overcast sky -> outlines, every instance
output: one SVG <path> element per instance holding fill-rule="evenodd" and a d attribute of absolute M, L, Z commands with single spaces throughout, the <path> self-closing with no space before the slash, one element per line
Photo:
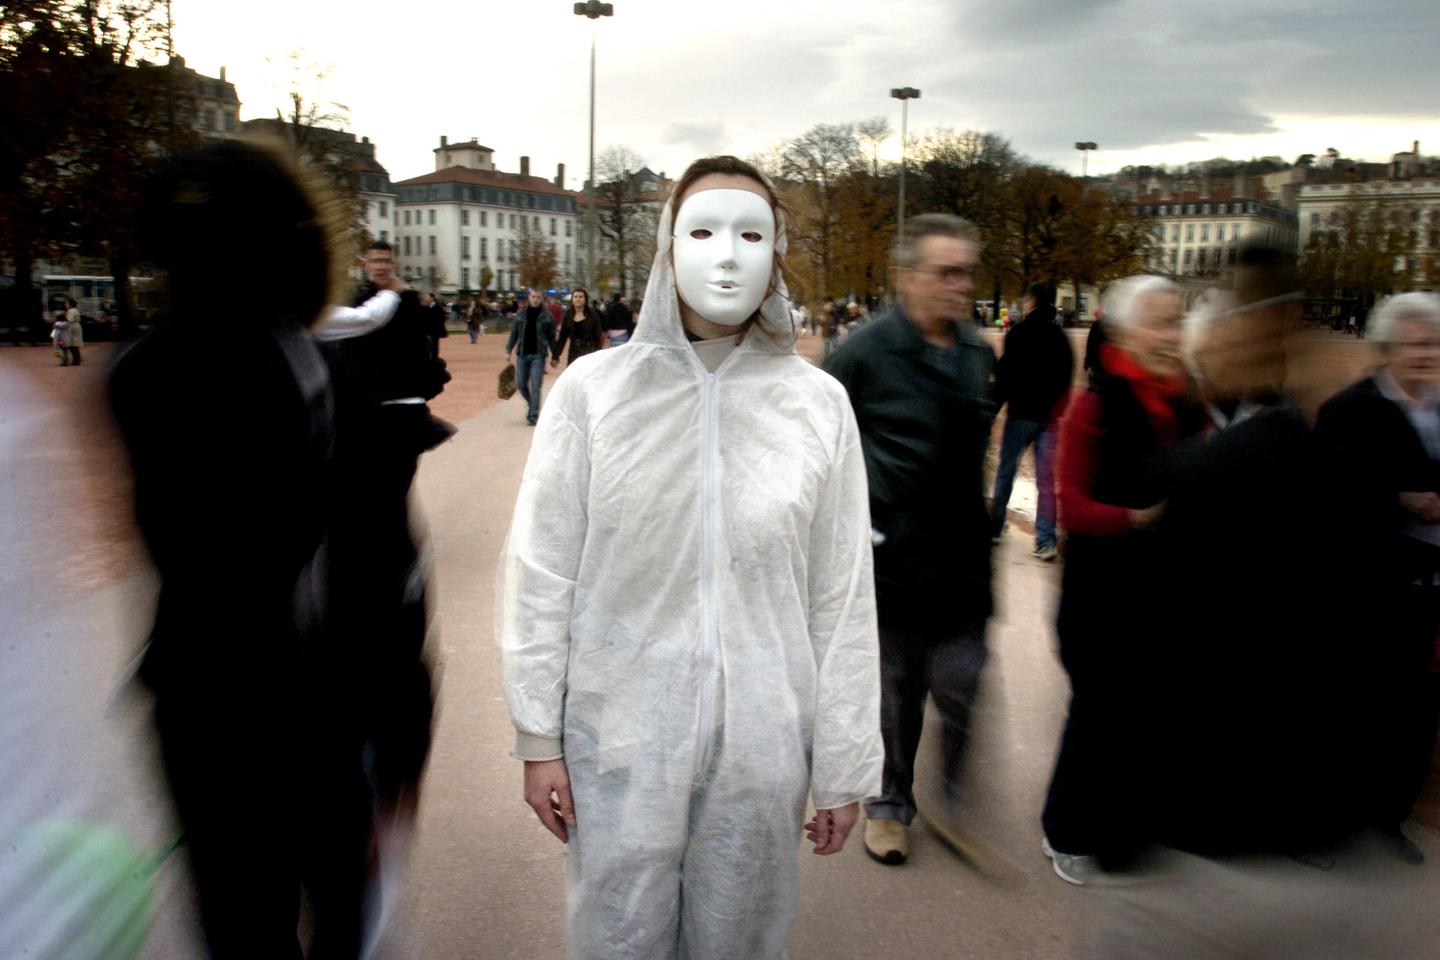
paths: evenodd
<path fill-rule="evenodd" d="M 698 155 L 755 152 L 815 125 L 885 116 L 898 133 L 881 153 L 897 156 L 900 103 L 887 97 L 892 86 L 918 86 L 923 98 L 910 102 L 910 133 L 940 128 L 996 130 L 1033 158 L 1078 171 L 1077 140 L 1096 141 L 1090 172 L 1106 172 L 1128 164 L 1323 152 L 1329 146 L 1355 158 L 1382 160 L 1420 140 L 1422 153 L 1440 153 L 1439 3 L 1434 0 L 975 0 L 725 0 L 617 0 L 614 17 L 597 21 L 597 147 L 626 144 L 653 168 L 677 176 Z M 567 164 L 567 187 L 581 188 L 587 161 L 588 69 L 592 21 L 574 15 L 569 0 L 352 0 L 342 5 L 281 0 L 173 0 L 176 48 L 196 70 L 215 76 L 223 64 L 242 101 L 241 117 L 273 116 L 290 86 L 289 52 L 332 72 L 322 84 L 307 83 L 307 94 L 349 106 L 351 131 L 371 138 L 395 181 L 431 172 L 440 135 L 459 141 L 474 137 L 495 150 L 499 168 L 515 172 L 522 154 L 531 156 L 531 172 L 553 178 L 557 162 Z"/>

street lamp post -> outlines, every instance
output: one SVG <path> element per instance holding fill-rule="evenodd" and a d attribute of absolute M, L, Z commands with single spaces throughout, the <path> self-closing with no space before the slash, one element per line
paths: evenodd
<path fill-rule="evenodd" d="M 595 235 L 596 231 L 595 214 L 595 118 L 596 34 L 592 27 L 590 68 L 589 123 L 589 154 L 588 177 L 585 191 L 587 200 L 586 209 L 586 281 L 589 289 L 595 290 Z M 574 15 L 587 17 L 593 21 L 614 15 L 613 4 L 589 1 L 574 3 L 573 9 Z"/>
<path fill-rule="evenodd" d="M 891 88 L 890 97 L 902 101 L 902 116 L 901 145 L 902 149 L 897 208 L 897 235 L 903 231 L 905 212 L 906 138 L 907 138 L 908 100 L 921 98 L 921 91 L 913 87 Z"/>
<path fill-rule="evenodd" d="M 1096 142 L 1083 141 L 1085 142 L 1075 142 L 1075 148 L 1082 153 L 1082 178 L 1088 178 L 1088 152 L 1098 149 Z"/>

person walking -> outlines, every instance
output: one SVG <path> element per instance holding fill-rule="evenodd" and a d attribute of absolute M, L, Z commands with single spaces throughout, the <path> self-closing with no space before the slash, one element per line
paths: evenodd
<path fill-rule="evenodd" d="M 81 365 L 81 354 L 80 350 L 83 345 L 83 333 L 81 325 L 81 318 L 77 302 L 74 298 L 67 297 L 64 302 L 64 308 L 56 321 L 52 335 L 57 349 L 60 353 L 60 366 Z"/>
<path fill-rule="evenodd" d="M 562 318 L 559 336 L 553 353 L 552 366 L 558 366 L 561 355 L 569 343 L 567 366 L 579 358 L 600 349 L 603 337 L 602 320 L 594 306 L 590 302 L 588 292 L 583 286 L 572 290 L 571 301 Z"/>
<path fill-rule="evenodd" d="M 1055 288 L 1045 283 L 1032 284 L 1023 300 L 1024 318 L 1006 332 L 996 369 L 995 402 L 1007 410 L 991 507 L 992 536 L 1002 537 L 1019 462 L 1026 448 L 1034 448 L 1037 500 L 1033 557 L 1054 561 L 1057 551 L 1054 457 L 1059 423 L 1068 402 L 1075 358 L 1064 330 L 1055 322 Z"/>
<path fill-rule="evenodd" d="M 520 393 L 527 403 L 527 423 L 534 426 L 538 421 L 546 359 L 552 355 L 559 358 L 554 342 L 554 324 L 544 302 L 544 296 L 538 288 L 531 288 L 528 293 L 526 306 L 516 312 L 506 347 L 506 363 L 517 362 L 517 384 Z M 518 363 L 514 358 L 518 348 Z"/>
<path fill-rule="evenodd" d="M 961 845 L 953 821 L 973 702 L 987 655 L 985 633 L 991 609 L 990 534 L 981 474 L 994 413 L 990 387 L 995 355 L 968 322 L 980 252 L 978 232 L 967 222 L 951 215 L 927 214 L 908 219 L 892 254 L 899 305 L 859 331 L 833 354 L 825 368 L 846 388 L 858 425 L 867 466 L 881 657 L 881 733 L 886 747 L 882 791 L 866 804 L 865 848 L 871 857 L 885 864 L 901 864 L 909 857 L 908 828 L 917 812 L 913 781 L 927 694 L 933 698 L 942 723 L 942 784 L 947 809 L 927 810 L 927 818 L 950 845 Z"/>
<path fill-rule="evenodd" d="M 483 302 L 473 299 L 466 302 L 463 315 L 466 328 L 472 345 L 477 343 L 485 313 Z"/>
<path fill-rule="evenodd" d="M 628 342 L 635 328 L 635 324 L 630 306 L 620 294 L 612 294 L 611 302 L 605 312 L 604 321 L 607 346 L 614 347 L 621 346 Z"/>
<path fill-rule="evenodd" d="M 1137 276 L 1118 281 L 1106 292 L 1105 315 L 1109 339 L 1097 345 L 1089 390 L 1078 398 L 1063 422 L 1059 444 L 1059 512 L 1069 537 L 1063 571 L 1057 625 L 1060 659 L 1072 688 L 1068 712 L 1043 811 L 1043 849 L 1058 877 L 1073 884 L 1086 884 L 1105 861 L 1128 851 L 1140 839 L 1125 832 L 1135 826 L 1134 793 L 1126 786 L 1135 775 L 1140 751 L 1133 750 L 1138 685 L 1155 682 L 1145 676 L 1139 649 L 1163 614 L 1153 607 L 1159 555 L 1152 528 L 1167 494 L 1170 478 L 1166 457 L 1178 443 L 1203 431 L 1204 415 L 1181 360 L 1181 305 L 1179 288 L 1161 277 Z M 1034 321 L 1027 319 L 1014 329 L 1021 330 Z"/>
<path fill-rule="evenodd" d="M 525 761 L 525 798 L 546 828 L 568 845 L 569 956 L 577 960 L 782 960 L 799 905 L 797 849 L 803 829 L 820 855 L 839 853 L 858 817 L 858 802 L 879 789 L 881 765 L 873 585 L 863 455 L 853 416 L 840 386 L 796 353 L 783 280 L 784 220 L 774 189 L 753 166 L 730 156 L 698 160 L 679 179 L 659 221 L 656 255 L 635 336 L 625 348 L 592 355 L 559 377 L 534 438 L 507 545 L 499 632 L 506 697 L 516 730 L 515 755 Z M 816 812 L 805 821 L 807 794 Z"/>

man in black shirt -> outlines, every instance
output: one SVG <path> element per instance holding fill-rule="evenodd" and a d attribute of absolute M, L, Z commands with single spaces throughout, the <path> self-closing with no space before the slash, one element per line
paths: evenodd
<path fill-rule="evenodd" d="M 543 295 L 539 289 L 529 289 L 526 308 L 517 312 L 506 347 L 507 362 L 514 362 L 514 355 L 518 345 L 517 382 L 520 393 L 528 403 L 527 422 L 533 426 L 538 418 L 545 365 L 554 348 L 554 321 L 545 307 Z"/>

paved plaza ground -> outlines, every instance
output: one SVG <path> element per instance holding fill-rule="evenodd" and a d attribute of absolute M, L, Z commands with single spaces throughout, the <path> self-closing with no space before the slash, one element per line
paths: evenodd
<path fill-rule="evenodd" d="M 948 853 L 923 826 L 916 830 L 912 863 L 900 868 L 881 867 L 864 856 L 858 831 L 841 856 L 820 859 L 800 852 L 803 906 L 791 945 L 794 960 L 849 958 L 1041 958 L 1118 956 L 1164 936 L 1178 938 L 1139 956 L 1209 956 L 1219 943 L 1272 931 L 1280 918 L 1315 935 L 1317 957 L 1351 933 L 1373 947 L 1389 928 L 1407 934 L 1395 952 L 1354 955 L 1435 957 L 1440 940 L 1433 907 L 1440 889 L 1440 835 L 1416 830 L 1430 862 L 1406 874 L 1383 869 L 1359 856 L 1324 875 L 1285 865 L 1169 863 L 1141 882 L 1078 889 L 1058 881 L 1040 854 L 1039 814 L 1069 691 L 1052 649 L 1058 566 L 1032 560 L 1022 523 L 1010 531 L 995 555 L 997 610 L 972 759 L 965 826 L 994 853 L 983 872 Z M 93 819 L 118 825 L 148 847 L 165 846 L 176 830 L 156 775 L 144 701 L 125 680 L 146 628 L 154 586 L 127 519 L 124 465 L 106 426 L 103 375 L 112 348 L 96 344 L 80 369 L 60 369 L 46 348 L 0 348 L 0 537 L 0 647 L 6 662 L 0 677 L 0 835 L 38 818 Z M 442 677 L 436 737 L 406 889 L 379 956 L 433 960 L 563 957 L 563 848 L 541 828 L 520 798 L 520 764 L 513 760 L 491 624 L 496 565 L 532 432 L 518 396 L 501 403 L 494 394 L 505 339 L 492 333 L 473 346 L 462 332 L 445 341 L 443 351 L 455 378 L 433 409 L 461 427 L 455 439 L 423 458 L 414 497 L 434 560 L 434 647 Z M 170 960 L 198 955 L 182 858 L 174 857 L 161 872 L 155 924 L 145 960 Z M 1368 357 L 1364 344 L 1320 331 L 1305 337 L 1297 371 L 1319 385 L 1301 399 L 1308 404 L 1359 375 Z M 1343 583 L 1344 571 L 1317 571 L 1317 591 Z M 816 360 L 822 342 L 807 335 L 799 350 Z M 0 859 L 0 909 L 11 894 Z M 1433 795 L 1424 816 L 1440 825 Z"/>

